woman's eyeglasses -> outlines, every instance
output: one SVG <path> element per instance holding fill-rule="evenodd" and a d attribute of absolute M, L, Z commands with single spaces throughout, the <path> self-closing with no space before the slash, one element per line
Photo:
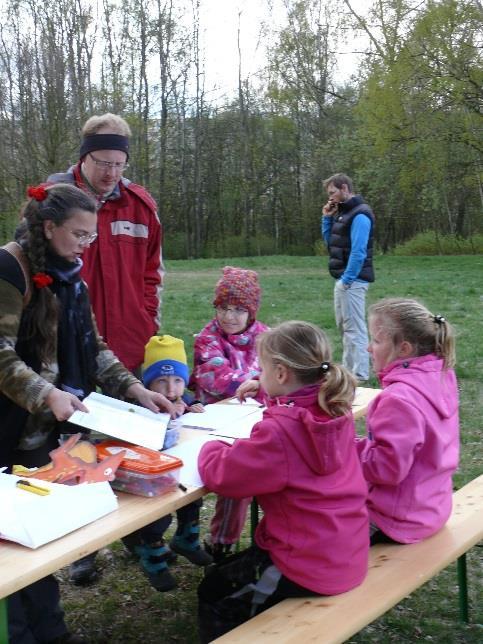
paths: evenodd
<path fill-rule="evenodd" d="M 88 245 L 95 241 L 98 236 L 98 232 L 89 233 L 81 231 L 74 230 L 66 228 L 78 241 L 80 245 Z"/>

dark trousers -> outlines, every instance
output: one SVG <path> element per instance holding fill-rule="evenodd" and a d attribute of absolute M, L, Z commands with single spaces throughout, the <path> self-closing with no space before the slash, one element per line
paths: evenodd
<path fill-rule="evenodd" d="M 131 534 L 128 538 L 129 542 L 139 540 L 139 542 L 147 545 L 156 543 L 162 539 L 172 520 L 172 515 L 166 515 Z M 202 505 L 202 499 L 200 499 L 180 508 L 176 511 L 178 526 L 195 521 L 199 521 L 199 512 Z"/>
<path fill-rule="evenodd" d="M 64 613 L 60 605 L 59 586 L 54 576 L 50 575 L 9 596 L 7 604 L 9 644 L 38 644 L 52 640 L 65 634 L 67 630 L 64 620 Z"/>
<path fill-rule="evenodd" d="M 9 596 L 7 609 L 8 619 L 9 644 L 39 644 L 59 637 L 68 631 L 64 621 L 64 612 L 61 607 L 60 602 L 59 585 L 54 576 L 50 575 Z M 10 464 L 19 464 L 29 467 L 36 467 L 46 464 L 49 460 L 48 452 L 58 446 L 57 436 L 51 436 L 46 444 L 38 449 L 29 451 L 21 451 L 17 450 L 9 460 Z"/>
<path fill-rule="evenodd" d="M 262 550 L 257 546 L 253 546 L 233 556 L 210 568 L 198 588 L 198 619 L 199 637 L 202 644 L 208 643 L 261 612 L 289 597 L 313 596 L 315 593 L 298 585 L 280 573 L 274 565 L 267 551 Z M 263 584 L 263 593 L 258 592 Z"/>

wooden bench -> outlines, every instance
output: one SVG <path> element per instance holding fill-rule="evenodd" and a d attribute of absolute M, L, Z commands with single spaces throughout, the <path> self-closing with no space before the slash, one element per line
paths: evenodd
<path fill-rule="evenodd" d="M 454 493 L 452 514 L 446 526 L 435 535 L 420 543 L 408 545 L 380 544 L 371 548 L 368 575 L 362 584 L 349 592 L 334 596 L 288 599 L 276 605 L 215 640 L 218 644 L 255 643 L 298 644 L 308 642 L 322 642 L 326 644 L 334 644 L 343 642 L 379 617 L 454 561 L 458 560 L 458 578 L 460 590 L 460 614 L 463 620 L 468 621 L 465 553 L 483 538 L 483 474 Z"/>

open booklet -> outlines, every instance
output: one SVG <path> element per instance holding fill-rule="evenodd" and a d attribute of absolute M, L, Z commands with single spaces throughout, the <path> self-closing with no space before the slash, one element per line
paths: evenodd
<path fill-rule="evenodd" d="M 230 443 L 239 438 L 248 438 L 254 425 L 262 419 L 263 408 L 255 401 L 251 404 L 226 401 L 226 402 L 205 405 L 205 413 L 190 413 L 183 415 L 180 419 L 184 426 L 202 430 L 198 432 L 192 432 L 189 439 L 182 441 L 165 452 L 183 460 L 183 466 L 180 472 L 180 480 L 184 485 L 198 487 L 203 485 L 198 468 L 198 457 L 200 449 L 207 441 L 220 440 Z"/>
<path fill-rule="evenodd" d="M 181 419 L 183 426 L 209 430 L 222 435 L 227 435 L 228 430 L 241 421 L 245 421 L 249 416 L 252 421 L 251 427 L 262 418 L 262 407 L 257 404 L 252 405 L 239 403 L 233 404 L 216 403 L 205 405 L 205 411 L 201 413 L 190 412 L 183 415 Z"/>
<path fill-rule="evenodd" d="M 162 449 L 166 430 L 170 417 L 168 413 L 155 413 L 143 407 L 122 401 L 94 392 L 83 399 L 83 403 L 89 410 L 89 414 L 78 410 L 69 418 L 69 422 L 137 445 L 157 450 Z"/>

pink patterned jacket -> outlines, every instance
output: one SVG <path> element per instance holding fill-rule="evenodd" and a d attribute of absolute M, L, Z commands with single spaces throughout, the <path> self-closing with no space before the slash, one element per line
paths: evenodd
<path fill-rule="evenodd" d="M 258 376 L 260 372 L 255 346 L 255 337 L 269 328 L 259 321 L 254 321 L 243 333 L 230 335 L 225 334 L 215 318 L 207 324 L 197 336 L 194 345 L 194 367 L 188 387 L 195 392 L 195 397 L 205 404 L 213 403 L 226 398 L 232 397 L 240 384 L 247 380 Z"/>

